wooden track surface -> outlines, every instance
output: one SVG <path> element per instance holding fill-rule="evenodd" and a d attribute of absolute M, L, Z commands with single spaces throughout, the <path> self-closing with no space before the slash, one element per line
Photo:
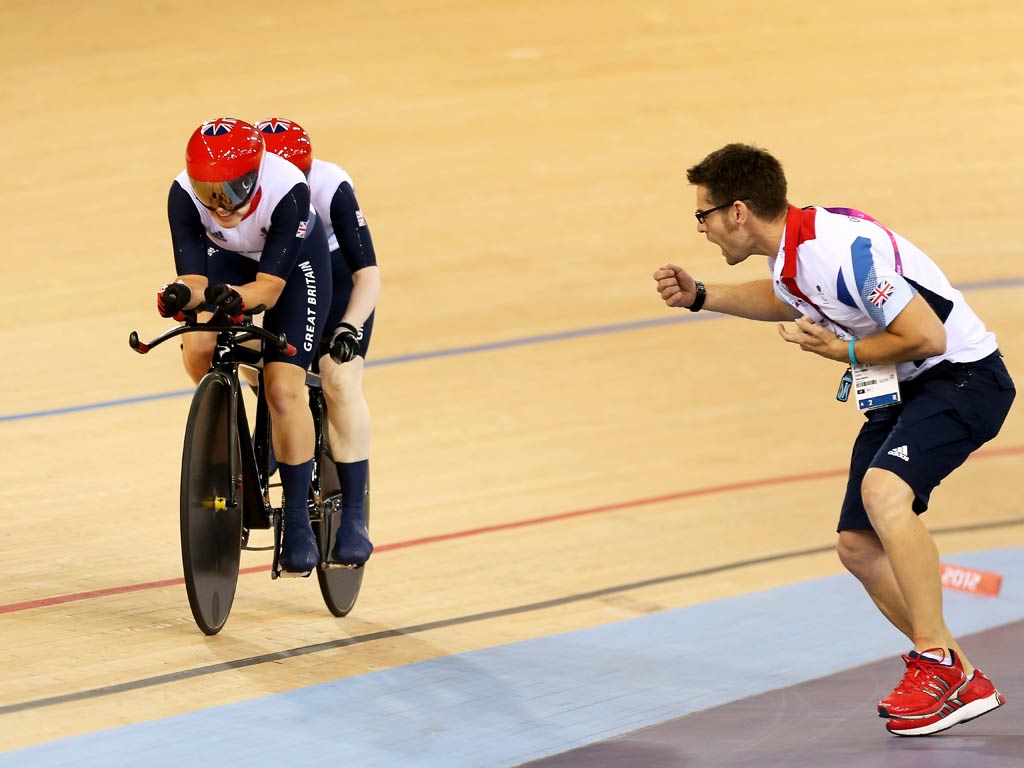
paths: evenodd
<path fill-rule="evenodd" d="M 7 125 L 6 178 L 0 189 L 3 232 L 0 332 L 8 372 L 0 380 L 0 416 L 67 408 L 70 412 L 0 422 L 4 571 L 0 607 L 104 589 L 114 594 L 0 613 L 0 748 L 12 748 L 342 677 L 840 572 L 830 546 L 857 414 L 832 400 L 841 369 L 783 344 L 772 326 L 704 315 L 671 325 L 629 328 L 636 321 L 682 317 L 660 306 L 649 274 L 666 260 L 679 261 L 710 282 L 762 275 L 760 258 L 730 270 L 695 231 L 685 168 L 727 141 L 756 141 L 786 165 L 792 202 L 857 206 L 932 253 L 998 337 L 1012 373 L 1024 381 L 1024 309 L 1019 228 L 1024 172 L 1020 140 L 1024 5 L 1007 0 L 936 12 L 929 2 L 800 5 L 649 2 L 329 3 L 298 19 L 294 5 L 256 0 L 213 17 L 210 4 L 8 0 L 0 6 L 0 109 Z M 139 358 L 126 345 L 130 329 L 151 338 L 167 326 L 154 312 L 154 291 L 173 274 L 164 204 L 190 132 L 204 118 L 291 116 L 309 129 L 317 154 L 351 171 L 374 237 L 385 283 L 371 353 L 365 388 L 374 416 L 373 497 L 374 554 L 354 614 L 334 620 L 311 581 L 272 582 L 265 572 L 242 575 L 234 609 L 222 636 L 205 639 L 193 625 L 181 583 L 177 535 L 178 467 L 187 396 L 92 409 L 87 406 L 181 390 L 188 384 L 173 349 Z M 939 488 L 927 517 L 944 553 L 1024 543 L 1016 485 L 1024 444 L 1024 411 L 1017 407 L 997 441 Z M 403 362 L 398 357 L 602 327 L 606 332 Z M 805 550 L 821 551 L 756 564 L 723 567 Z M 254 663 L 207 674 L 201 670 L 246 659 Z M 242 567 L 261 566 L 268 558 L 246 553 Z M 956 527 L 1001 522 L 1010 525 L 963 532 Z"/>

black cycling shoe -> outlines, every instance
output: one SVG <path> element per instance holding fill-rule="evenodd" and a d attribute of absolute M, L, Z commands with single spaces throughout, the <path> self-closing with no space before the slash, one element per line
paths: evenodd
<path fill-rule="evenodd" d="M 367 562 L 373 550 L 373 546 L 368 536 L 368 531 L 365 521 L 365 510 L 343 510 L 331 556 L 333 561 L 340 564 L 355 567 L 361 566 Z"/>
<path fill-rule="evenodd" d="M 283 570 L 290 573 L 308 575 L 320 562 L 319 550 L 309 521 L 307 517 L 302 521 L 298 521 L 290 526 L 286 518 L 279 562 Z"/>

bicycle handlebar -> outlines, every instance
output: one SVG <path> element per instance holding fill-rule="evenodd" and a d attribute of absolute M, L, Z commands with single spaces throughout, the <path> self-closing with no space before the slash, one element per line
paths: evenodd
<path fill-rule="evenodd" d="M 155 347 L 172 338 L 186 333 L 197 332 L 224 332 L 242 334 L 235 339 L 239 343 L 258 338 L 269 343 L 289 357 L 295 356 L 296 348 L 288 342 L 284 333 L 275 334 L 252 324 L 252 317 L 265 311 L 264 304 L 244 311 L 240 317 L 228 317 L 219 309 L 204 323 L 198 322 L 196 310 L 185 310 L 183 324 L 165 332 L 149 342 L 142 342 L 139 337 L 137 331 L 131 331 L 129 338 L 129 346 L 140 354 L 145 354 Z"/>

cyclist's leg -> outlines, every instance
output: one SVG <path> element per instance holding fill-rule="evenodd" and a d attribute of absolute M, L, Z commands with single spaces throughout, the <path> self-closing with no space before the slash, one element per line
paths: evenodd
<path fill-rule="evenodd" d="M 375 313 L 371 313 L 363 327 L 359 356 L 339 366 L 328 354 L 328 344 L 331 331 L 340 321 L 347 307 L 352 287 L 352 278 L 343 262 L 341 270 L 335 264 L 333 275 L 333 300 L 323 340 L 320 346 L 318 368 L 321 375 L 324 394 L 328 402 L 332 452 L 337 464 L 365 461 L 369 459 L 371 435 L 369 409 L 362 390 L 363 373 L 371 339 Z"/>
<path fill-rule="evenodd" d="M 284 494 L 284 536 L 279 564 L 287 571 L 307 573 L 319 563 L 319 550 L 310 523 L 308 499 L 315 442 L 312 415 L 309 409 L 305 373 L 312 361 L 325 325 L 331 297 L 329 255 L 322 225 L 318 219 L 300 249 L 295 267 L 273 309 L 266 314 L 264 327 L 273 332 L 284 332 L 296 351 L 295 356 L 287 357 L 275 349 L 266 349 L 264 372 L 267 400 L 271 415 L 273 444 Z"/>
<path fill-rule="evenodd" d="M 373 546 L 369 538 L 365 500 L 368 477 L 371 435 L 370 412 L 362 390 L 364 363 L 372 336 L 374 312 L 363 325 L 359 356 L 341 366 L 332 360 L 322 345 L 319 366 L 324 394 L 327 401 L 331 448 L 342 492 L 342 516 L 332 553 L 332 560 L 348 565 L 363 565 L 371 555 Z M 338 250 L 331 253 L 333 298 L 325 336 L 325 342 L 348 308 L 354 282 L 352 274 Z"/>
<path fill-rule="evenodd" d="M 335 460 L 341 462 L 363 461 L 369 459 L 371 436 L 369 408 L 362 389 L 364 362 L 363 357 L 357 357 L 345 364 L 339 365 L 326 355 L 319 361 L 323 390 L 328 402 L 331 430 L 331 442 Z"/>
<path fill-rule="evenodd" d="M 183 364 L 187 373 L 196 385 L 209 370 L 216 344 L 217 333 L 187 333 L 182 338 L 182 354 Z M 197 316 L 200 322 L 205 322 L 212 314 L 208 312 L 200 312 Z"/>
<path fill-rule="evenodd" d="M 289 363 L 275 362 L 266 364 L 264 372 L 267 400 L 271 415 L 273 445 L 284 494 L 284 534 L 280 562 L 283 569 L 290 572 L 308 572 L 319 563 L 319 552 L 311 526 L 307 503 L 308 490 L 312 473 L 312 463 L 314 443 L 314 425 L 308 405 L 305 381 L 305 370 Z"/>
<path fill-rule="evenodd" d="M 342 492 L 342 517 L 332 554 L 335 561 L 349 565 L 362 565 L 367 561 L 373 549 L 368 533 L 365 498 L 369 468 L 370 438 L 370 414 L 362 389 L 363 357 L 358 357 L 347 363 L 338 366 L 328 355 L 319 360 L 323 390 L 328 403 L 330 441 Z"/>

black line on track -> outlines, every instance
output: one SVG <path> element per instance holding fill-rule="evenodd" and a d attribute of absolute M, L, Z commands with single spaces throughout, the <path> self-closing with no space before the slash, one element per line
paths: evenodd
<path fill-rule="evenodd" d="M 0 715 L 39 709 L 51 706 L 88 700 L 163 685 L 345 647 L 369 643 L 379 640 L 423 633 L 433 630 L 532 612 L 658 585 L 775 562 L 825 553 L 834 550 L 834 544 L 822 546 L 740 561 L 693 571 L 688 571 L 517 606 L 478 613 L 289 649 L 260 655 L 122 683 L 0 706 Z M 993 529 L 1014 527 L 1024 525 L 1024 518 L 937 529 L 931 531 L 934 536 Z"/>

